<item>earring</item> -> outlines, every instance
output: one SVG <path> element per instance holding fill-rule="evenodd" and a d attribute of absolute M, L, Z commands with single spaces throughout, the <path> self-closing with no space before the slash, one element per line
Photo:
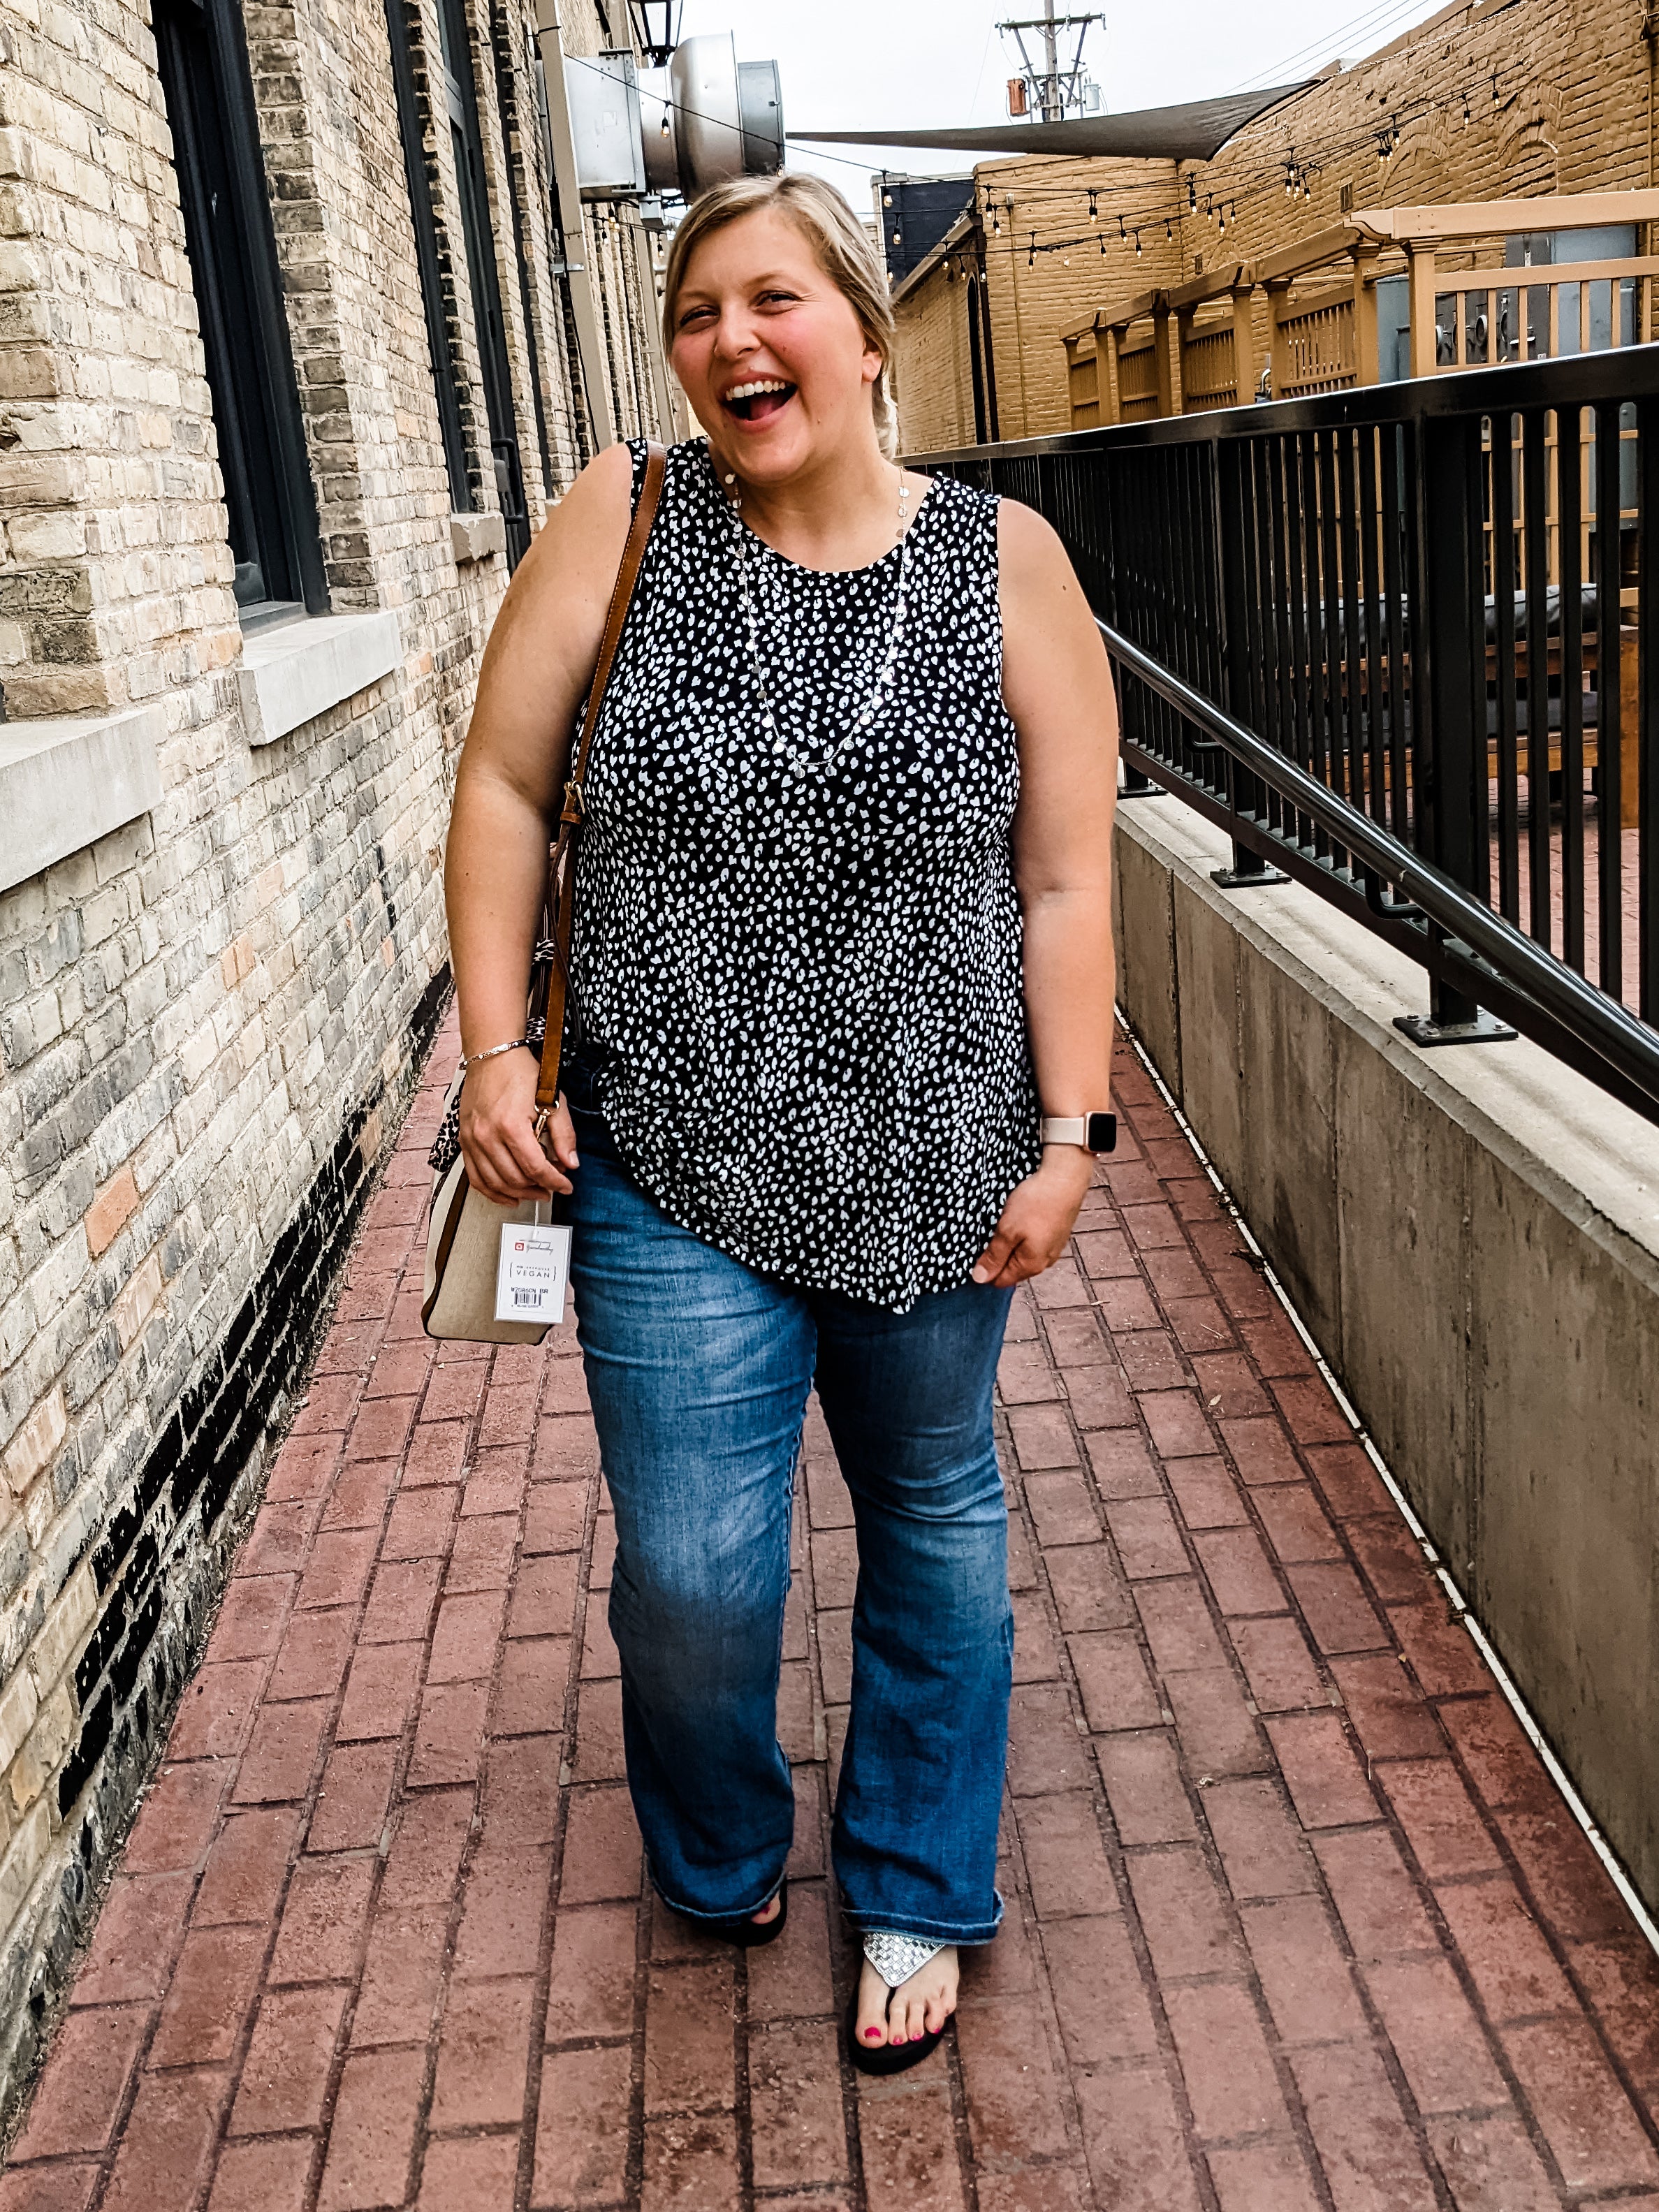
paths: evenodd
<path fill-rule="evenodd" d="M 736 480 L 734 473 L 727 473 L 724 478 L 725 484 L 729 487 L 734 483 Z"/>

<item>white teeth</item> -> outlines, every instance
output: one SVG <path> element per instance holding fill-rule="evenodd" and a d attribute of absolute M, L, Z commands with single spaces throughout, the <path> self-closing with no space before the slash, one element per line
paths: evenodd
<path fill-rule="evenodd" d="M 733 387 L 723 396 L 727 403 L 769 392 L 787 391 L 792 388 L 785 380 L 757 380 Z"/>

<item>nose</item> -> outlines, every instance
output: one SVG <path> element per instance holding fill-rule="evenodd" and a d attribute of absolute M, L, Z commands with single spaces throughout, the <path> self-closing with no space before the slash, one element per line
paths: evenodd
<path fill-rule="evenodd" d="M 715 355 L 720 361 L 739 362 L 757 349 L 758 341 L 746 308 L 738 306 L 723 308 L 716 331 Z"/>

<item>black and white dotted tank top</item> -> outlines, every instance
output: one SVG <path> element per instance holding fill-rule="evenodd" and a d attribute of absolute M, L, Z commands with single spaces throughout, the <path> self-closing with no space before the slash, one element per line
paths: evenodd
<path fill-rule="evenodd" d="M 586 1062 L 619 1153 L 669 1218 L 767 1277 L 898 1310 L 966 1279 L 1012 1189 L 1040 1161 L 1009 833 L 1019 789 L 1017 733 L 1002 701 L 996 500 L 946 478 L 934 480 L 910 523 L 903 636 L 890 683 L 878 682 L 892 635 L 901 551 L 856 572 L 813 572 L 776 554 L 738 522 L 701 440 L 676 446 L 586 769 L 571 977 Z M 750 652 L 739 554 L 747 568 L 776 744 Z M 645 446 L 635 444 L 634 498 L 643 482 Z"/>

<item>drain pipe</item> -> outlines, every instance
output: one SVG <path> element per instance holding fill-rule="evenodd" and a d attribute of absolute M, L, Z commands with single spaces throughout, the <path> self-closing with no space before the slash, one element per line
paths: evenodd
<path fill-rule="evenodd" d="M 538 42 L 545 78 L 548 116 L 562 222 L 574 222 L 575 229 L 562 232 L 563 253 L 581 362 L 582 378 L 596 450 L 602 450 L 615 441 L 605 362 L 589 265 L 577 163 L 566 87 L 564 59 L 556 0 L 537 0 L 536 15 Z"/>

